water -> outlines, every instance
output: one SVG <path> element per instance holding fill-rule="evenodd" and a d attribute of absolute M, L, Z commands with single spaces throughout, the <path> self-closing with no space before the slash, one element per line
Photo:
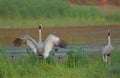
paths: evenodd
<path fill-rule="evenodd" d="M 68 52 L 73 51 L 73 52 L 77 52 L 80 53 L 78 52 L 89 53 L 101 53 L 102 52 L 102 48 L 105 47 L 103 45 L 89 44 L 85 45 L 81 45 L 75 46 L 69 46 L 66 48 L 62 48 L 56 47 L 53 49 L 52 50 L 50 53 L 50 56 L 59 57 L 66 57 Z M 6 46 L 8 47 L 3 47 L 2 51 L 3 50 L 2 52 L 5 52 L 2 54 L 4 54 L 6 58 L 20 58 L 24 57 L 29 56 L 29 53 L 34 53 L 32 49 L 31 48 L 27 46 L 23 47 L 16 47 Z"/>

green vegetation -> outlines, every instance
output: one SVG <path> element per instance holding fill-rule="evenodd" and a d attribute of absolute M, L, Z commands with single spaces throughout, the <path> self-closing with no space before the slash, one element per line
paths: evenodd
<path fill-rule="evenodd" d="M 120 78 L 120 64 L 119 60 L 120 60 L 119 56 L 120 54 L 120 50 L 115 50 L 117 51 L 114 51 L 112 56 L 111 57 L 111 62 L 110 66 L 106 67 L 105 66 L 102 61 L 102 59 L 101 54 L 96 54 L 98 53 L 92 54 L 79 52 L 75 51 L 77 52 L 70 51 L 68 57 L 69 58 L 65 61 L 63 61 L 59 62 L 54 60 L 53 57 L 49 57 L 46 62 L 43 60 L 41 60 L 38 62 L 35 57 L 26 57 L 20 60 L 16 60 L 10 59 L 8 60 L 4 58 L 3 57 L 2 53 L 0 53 L 0 78 L 34 78 L 32 77 L 39 78 L 89 78 L 87 77 L 92 78 Z"/>
<path fill-rule="evenodd" d="M 0 26 L 3 27 L 33 27 L 40 24 L 41 23 L 45 25 L 46 27 L 57 26 L 80 26 L 97 25 L 120 25 L 120 11 L 113 13 L 106 13 L 103 11 L 102 11 L 94 6 L 86 7 L 87 6 L 70 5 L 68 1 L 69 0 L 59 0 L 61 1 L 55 0 L 9 0 L 0 0 Z"/>

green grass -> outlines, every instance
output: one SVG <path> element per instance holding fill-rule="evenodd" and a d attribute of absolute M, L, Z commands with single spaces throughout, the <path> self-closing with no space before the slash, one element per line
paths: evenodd
<path fill-rule="evenodd" d="M 106 13 L 103 11 L 94 6 L 86 6 L 70 5 L 68 1 L 69 0 L 62 0 L 58 1 L 54 0 L 26 0 L 28 1 L 22 0 L 10 0 L 12 1 L 6 0 L 0 0 L 0 27 L 33 27 L 40 24 L 41 23 L 46 27 L 63 26 L 77 26 L 100 25 L 120 25 L 120 11 L 114 12 Z"/>
<path fill-rule="evenodd" d="M 37 62 L 36 57 L 26 57 L 20 60 L 15 60 L 7 59 L 3 58 L 3 56 L 1 52 L 0 55 L 0 78 L 34 78 L 32 77 L 39 78 L 89 78 L 119 78 L 120 76 L 120 61 L 119 63 L 120 57 L 119 59 L 120 50 L 115 50 L 113 53 L 112 57 L 111 55 L 111 65 L 107 67 L 103 64 L 101 54 L 93 54 L 78 52 L 69 51 L 68 59 L 67 61 L 59 62 L 54 60 L 53 57 L 49 57 L 47 60 L 47 62 L 44 62 L 44 60 L 39 60 L 41 61 Z"/>
<path fill-rule="evenodd" d="M 24 28 L 35 27 L 39 25 L 39 24 L 43 24 L 44 27 L 59 27 L 60 26 L 65 27 L 80 26 L 101 26 L 116 25 L 120 25 L 120 22 L 118 21 L 108 21 L 104 19 L 98 19 L 94 20 L 86 19 L 88 20 L 83 19 L 69 18 L 55 18 L 51 19 L 36 19 L 38 20 L 35 19 L 31 20 L 33 19 L 24 20 L 26 19 L 20 20 L 9 20 L 11 19 L 7 20 L 1 20 L 0 23 L 0 28 Z"/>

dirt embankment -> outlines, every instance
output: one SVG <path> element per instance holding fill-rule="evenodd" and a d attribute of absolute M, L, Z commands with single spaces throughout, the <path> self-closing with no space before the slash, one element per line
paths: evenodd
<path fill-rule="evenodd" d="M 44 28 L 42 31 L 42 37 L 44 41 L 45 39 L 50 33 L 58 35 L 60 37 L 65 40 L 69 42 L 73 42 L 74 44 L 74 42 L 79 43 L 80 41 L 80 43 L 84 42 L 87 43 L 92 42 L 97 40 L 95 39 L 102 38 L 106 38 L 106 33 L 109 28 L 111 30 L 112 38 L 120 38 L 120 26 L 88 26 L 84 27 L 60 27 L 48 28 Z M 18 29 L 14 28 L 16 29 L 10 28 L 1 28 L 0 31 L 0 38 L 1 42 L 0 42 L 1 44 L 5 44 L 9 45 L 8 44 L 12 45 L 12 41 L 16 38 L 23 35 L 29 35 L 35 39 L 36 40 L 38 40 L 38 29 L 36 28 L 28 28 L 20 29 L 16 28 Z"/>
<path fill-rule="evenodd" d="M 74 4 L 85 5 L 93 4 L 98 5 L 104 5 L 108 4 L 118 6 L 120 6 L 120 0 L 69 0 L 70 4 Z"/>

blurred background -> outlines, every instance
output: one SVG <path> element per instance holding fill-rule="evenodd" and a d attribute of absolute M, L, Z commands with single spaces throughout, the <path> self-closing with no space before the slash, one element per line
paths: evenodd
<path fill-rule="evenodd" d="M 55 78 L 120 78 L 120 0 L 0 0 L 0 78 Z M 32 54 L 34 52 L 28 46 L 18 47 L 14 47 L 13 45 L 13 41 L 17 38 L 24 35 L 28 35 L 30 36 L 38 42 L 39 36 L 38 27 L 41 23 L 43 25 L 42 32 L 42 40 L 44 41 L 49 34 L 55 34 L 62 39 L 68 42 L 68 47 L 64 49 L 56 47 L 50 52 L 50 56 L 46 60 L 38 60 L 37 57 Z M 101 54 L 103 49 L 107 43 L 107 32 L 109 28 L 111 35 L 111 43 L 114 49 L 110 59 L 110 64 L 106 65 L 103 63 Z"/>
<path fill-rule="evenodd" d="M 112 30 L 111 31 L 113 41 L 112 39 L 112 42 L 116 45 L 118 45 L 120 36 L 119 37 L 120 31 L 119 33 L 120 25 L 120 0 L 0 0 L 0 35 L 1 45 L 8 45 L 8 44 L 12 45 L 12 41 L 16 38 L 22 35 L 26 35 L 26 34 L 31 36 L 37 40 L 38 40 L 38 28 L 39 24 L 42 24 L 43 26 L 42 35 L 43 41 L 49 35 L 47 34 L 53 33 L 57 34 L 60 37 L 64 39 L 73 45 L 73 44 L 77 45 L 82 44 L 89 44 L 102 45 L 106 43 L 106 34 L 108 29 Z"/>
<path fill-rule="evenodd" d="M 93 41 L 97 41 L 95 37 L 97 36 L 99 38 L 106 38 L 105 35 L 106 37 L 105 31 L 108 29 L 114 29 L 115 33 L 116 32 L 118 33 L 114 35 L 111 35 L 118 39 L 118 35 L 119 33 L 118 31 L 120 23 L 120 0 L 0 0 L 0 39 L 2 40 L 1 43 L 11 44 L 14 39 L 19 36 L 27 34 L 35 38 L 35 39 L 39 39 L 37 38 L 38 33 L 37 28 L 39 24 L 42 24 L 44 29 L 43 28 L 42 34 L 44 35 L 43 38 L 44 39 L 46 38 L 48 34 L 53 33 L 55 33 L 64 38 L 68 41 L 73 42 L 78 41 L 77 44 L 82 37 L 82 42 L 80 43 L 84 43 L 89 41 L 87 37 L 91 31 L 94 33 L 93 30 L 99 31 L 103 31 L 102 33 L 98 33 L 103 35 L 105 36 L 98 35 L 96 34 L 92 36 L 92 34 L 89 38 L 91 37 Z M 82 34 L 82 35 L 79 34 L 83 32 L 87 33 L 86 35 Z M 83 40 L 87 39 L 86 40 L 86 41 Z M 74 38 L 73 36 L 74 34 Z M 9 37 L 9 41 L 8 39 Z"/>
<path fill-rule="evenodd" d="M 100 5 L 104 5 L 108 4 L 118 6 L 120 6 L 120 1 L 118 0 L 70 0 L 68 1 L 72 4 L 81 4 L 79 5 L 84 4 L 89 4 Z"/>
<path fill-rule="evenodd" d="M 84 26 L 103 25 L 120 25 L 120 0 L 9 0 L 0 0 L 0 27 L 4 28 L 8 28 L 12 27 L 17 28 L 35 27 L 41 23 L 45 26 L 43 27 L 47 27 L 64 26 L 62 27 L 71 26 Z"/>

